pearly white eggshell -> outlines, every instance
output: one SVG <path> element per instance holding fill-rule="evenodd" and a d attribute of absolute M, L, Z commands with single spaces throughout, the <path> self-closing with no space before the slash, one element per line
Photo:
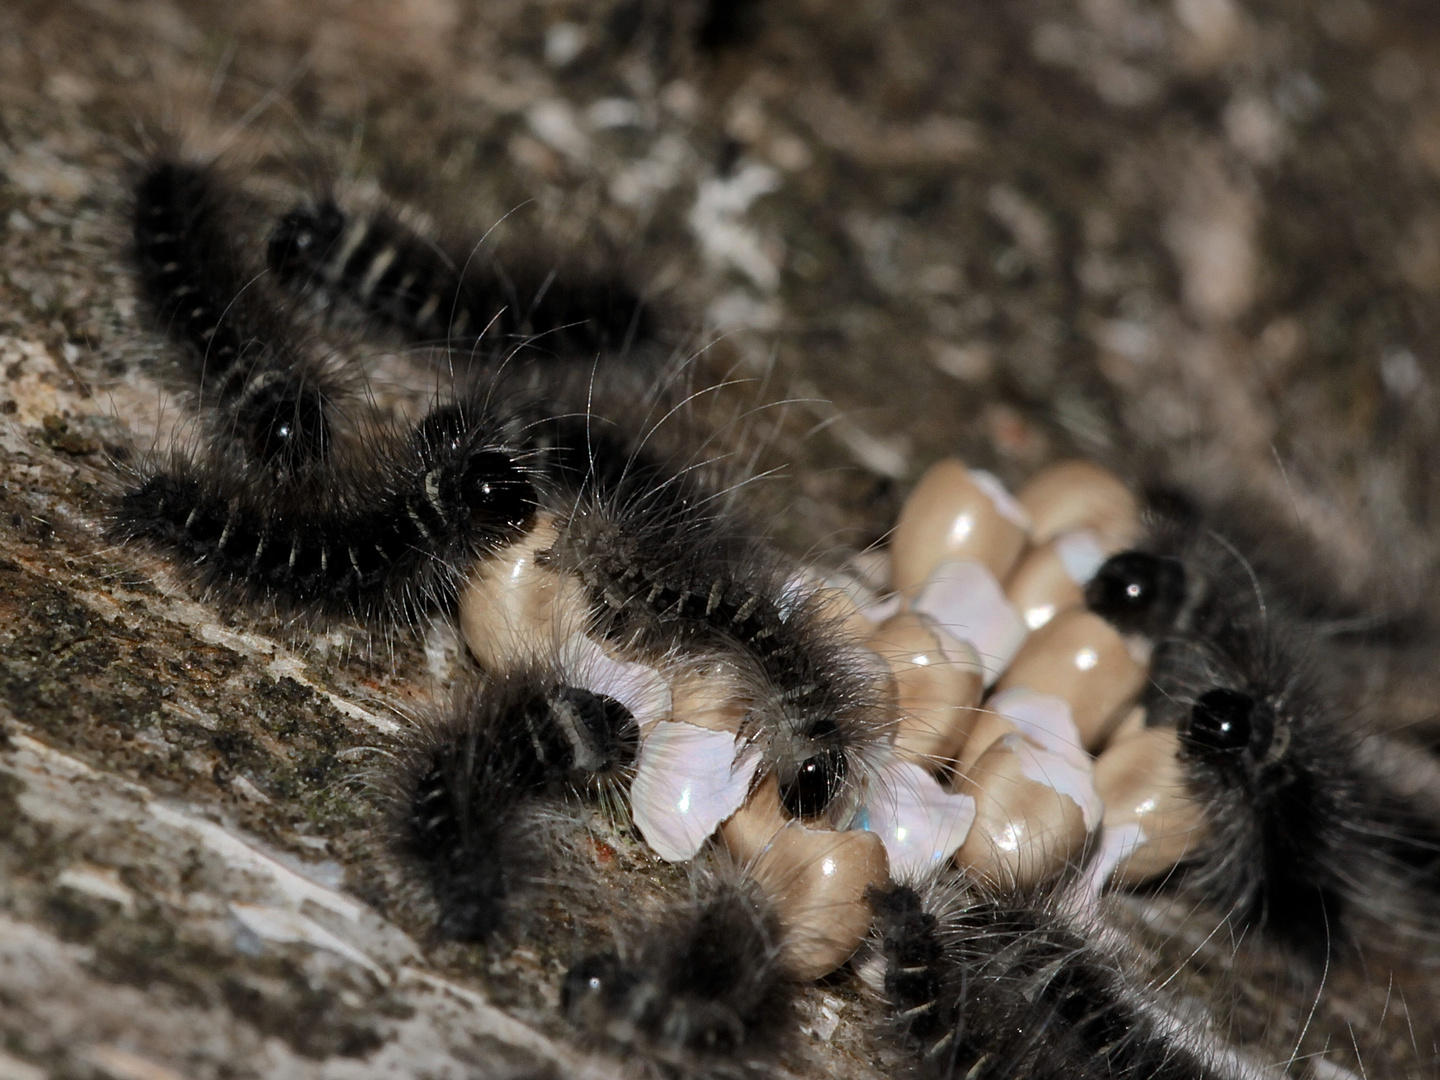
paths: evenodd
<path fill-rule="evenodd" d="M 672 721 L 656 722 L 642 738 L 636 773 L 631 785 L 632 818 L 649 846 L 662 858 L 676 863 L 693 857 L 723 820 L 735 812 L 744 801 L 760 759 L 757 753 L 740 754 L 743 744 L 735 735 Z"/>

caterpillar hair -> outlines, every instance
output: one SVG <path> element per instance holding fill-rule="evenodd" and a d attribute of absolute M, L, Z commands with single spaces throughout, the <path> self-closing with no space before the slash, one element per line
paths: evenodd
<path fill-rule="evenodd" d="M 867 654 L 847 635 L 824 594 L 800 584 L 801 567 L 780 555 L 691 470 L 644 467 L 608 487 L 592 486 L 576 496 L 550 557 L 554 565 L 579 577 L 586 587 L 601 634 L 655 658 L 673 651 L 724 656 L 740 665 L 753 689 L 741 734 L 760 743 L 779 780 L 782 805 L 792 817 L 843 819 L 863 784 L 867 765 L 889 733 L 885 680 Z"/>
<path fill-rule="evenodd" d="M 650 317 L 640 298 L 622 282 L 576 272 L 507 270 L 483 242 L 444 248 L 417 233 L 396 214 L 380 208 L 366 213 L 345 211 L 332 196 L 296 205 L 280 219 L 268 239 L 267 261 L 281 281 L 330 305 L 343 304 L 414 342 L 443 343 L 461 353 L 472 353 L 484 342 L 490 353 L 519 351 L 519 357 L 546 356 L 592 360 L 599 354 L 622 354 L 654 333 Z"/>
<path fill-rule="evenodd" d="M 564 680 L 553 666 L 470 680 L 452 696 L 444 714 L 423 721 L 401 737 L 381 787 L 389 807 L 395 850 L 426 884 L 439 937 L 476 942 L 491 937 L 511 919 L 517 898 L 534 893 L 552 865 L 564 839 L 557 828 L 563 808 L 583 796 L 613 805 L 635 759 L 639 732 L 634 716 L 616 699 Z"/>
<path fill-rule="evenodd" d="M 117 502 L 111 528 L 116 538 L 148 542 L 197 575 L 202 585 L 291 611 L 313 610 L 340 617 L 412 623 L 425 610 L 452 605 L 465 569 L 476 558 L 520 536 L 534 519 L 538 493 L 519 455 L 498 438 L 497 421 L 478 406 L 453 404 L 437 407 L 405 437 L 378 436 L 364 445 L 366 457 L 333 460 L 326 471 L 274 479 L 178 454 L 161 468 L 145 469 Z"/>
<path fill-rule="evenodd" d="M 780 805 L 792 816 L 843 826 L 860 805 L 871 765 L 888 735 L 888 681 L 867 652 L 849 639 L 825 595 L 805 585 L 801 565 L 780 555 L 730 504 L 729 494 L 699 459 L 672 459 L 651 448 L 658 424 L 638 432 L 569 411 L 551 399 L 572 394 L 573 377 L 511 379 L 492 372 L 454 402 L 438 406 L 408 433 L 372 429 L 302 470 L 263 477 L 211 455 L 179 455 L 157 468 L 145 468 L 115 510 L 114 534 L 123 540 L 146 540 L 195 572 L 205 586 L 284 610 L 391 624 L 413 624 L 426 610 L 457 608 L 470 650 L 494 679 L 521 677 L 573 634 L 596 636 L 622 662 L 636 661 L 669 677 L 710 679 L 710 701 L 722 698 L 741 743 L 755 746 L 778 782 Z M 352 261 L 365 255 L 353 278 L 377 289 L 404 252 L 420 252 L 419 241 L 363 222 L 342 229 L 347 252 L 332 279 L 345 282 Z M 513 625 L 514 577 L 499 568 L 520 561 L 536 570 L 540 585 L 515 601 L 542 614 L 533 625 Z M 289 342 L 288 323 L 266 324 L 264 305 L 275 298 L 257 291 L 242 325 L 266 347 L 265 332 Z M 195 181 L 206 207 L 233 197 L 215 183 Z M 471 620 L 466 597 L 483 612 Z"/>
<path fill-rule="evenodd" d="M 887 1033 L 905 1048 L 909 1073 L 926 1078 L 981 1080 L 1235 1080 L 1260 1075 L 1230 1050 L 1206 1041 L 1166 1014 L 1158 998 L 1127 973 L 1096 925 L 1081 918 L 1054 882 L 1018 894 L 991 889 L 951 870 L 915 883 L 897 883 L 871 894 L 877 914 L 874 935 L 884 967 L 883 988 L 890 1007 Z"/>
<path fill-rule="evenodd" d="M 200 389 L 202 404 L 215 411 L 215 436 L 243 461 L 258 463 L 268 470 L 293 470 L 324 461 L 332 452 L 335 403 L 344 395 L 339 376 L 300 343 L 295 324 L 241 245 L 240 194 L 217 166 L 158 157 L 150 162 L 134 188 L 133 247 L 139 290 L 157 327 L 181 344 L 187 368 Z"/>
<path fill-rule="evenodd" d="M 691 866 L 689 896 L 672 902 L 656 915 L 620 928 L 614 946 L 578 959 L 570 968 L 562 986 L 562 1005 L 571 1021 L 602 1044 L 647 1058 L 658 1075 L 714 1078 L 770 1075 L 796 1023 L 794 1003 L 799 983 L 787 970 L 782 955 L 780 922 L 761 891 L 734 866 L 719 860 Z"/>
<path fill-rule="evenodd" d="M 1307 606 L 1304 590 L 1283 568 L 1275 572 L 1212 527 L 1210 517 L 1169 498 L 1152 518 L 1149 543 L 1109 558 L 1086 588 L 1088 606 L 1123 629 L 1155 640 L 1146 705 L 1148 725 L 1174 726 L 1180 736 L 1180 762 L 1188 791 L 1204 810 L 1204 837 L 1193 847 L 1187 877 L 1241 924 L 1255 923 L 1302 953 L 1321 959 L 1354 932 L 1354 915 L 1368 913 L 1379 923 L 1435 931 L 1434 902 L 1440 886 L 1440 769 L 1423 749 L 1366 729 L 1330 672 L 1339 668 L 1336 633 Z"/>

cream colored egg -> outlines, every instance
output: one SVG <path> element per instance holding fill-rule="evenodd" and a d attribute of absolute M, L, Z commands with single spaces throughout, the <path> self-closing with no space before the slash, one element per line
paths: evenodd
<path fill-rule="evenodd" d="M 955 854 L 955 863 L 1005 888 L 1024 888 L 1062 871 L 1069 864 L 1079 860 L 1092 825 L 1086 821 L 1091 813 L 1086 804 L 1092 796 L 1083 789 L 1091 778 L 1078 776 L 1072 764 L 1031 745 L 1019 735 L 1007 735 L 984 752 L 959 787 L 961 792 L 976 798 L 975 818 L 966 839 Z"/>
<path fill-rule="evenodd" d="M 748 863 L 756 858 L 780 829 L 790 820 L 784 812 L 779 799 L 778 783 L 772 772 L 756 786 L 743 806 L 720 826 L 720 836 L 726 848 L 738 863 Z"/>
<path fill-rule="evenodd" d="M 1133 657 L 1127 643 L 1107 621 L 1084 609 L 1073 609 L 1059 615 L 1028 637 L 996 685 L 996 694 L 1016 686 L 1066 699 L 1086 750 L 1097 750 L 1138 696 L 1148 677 L 1148 670 Z"/>
<path fill-rule="evenodd" d="M 1107 835 L 1129 827 L 1125 852 L 1119 852 L 1111 880 L 1134 886 L 1171 871 L 1200 842 L 1204 821 L 1199 805 L 1188 794 L 1178 760 L 1179 740 L 1174 728 L 1149 728 L 1111 745 L 1095 762 L 1095 786 L 1105 805 L 1104 822 Z"/>
<path fill-rule="evenodd" d="M 1016 498 L 1030 516 L 1032 542 L 1043 543 L 1069 530 L 1088 529 L 1103 537 L 1114 551 L 1133 545 L 1140 536 L 1141 522 L 1138 503 L 1127 485 L 1107 469 L 1086 461 L 1065 461 L 1040 471 L 1018 494 Z"/>
<path fill-rule="evenodd" d="M 868 934 L 873 915 L 866 893 L 888 881 L 889 870 L 884 843 L 876 833 L 860 830 L 839 832 L 808 829 L 793 820 L 780 829 L 750 867 L 752 875 L 775 907 L 785 932 L 784 954 L 787 966 L 795 977 L 809 981 L 830 973 L 851 957 Z"/>
<path fill-rule="evenodd" d="M 894 746 L 917 760 L 940 764 L 952 760 L 962 747 L 972 725 L 983 688 L 983 668 L 972 647 L 951 638 L 926 617 L 914 612 L 903 612 L 888 619 L 874 633 L 867 645 L 890 664 L 896 682 L 898 721 Z M 968 654 L 973 662 L 957 661 L 953 657 Z"/>
<path fill-rule="evenodd" d="M 960 462 L 949 458 L 936 463 L 924 474 L 902 509 L 890 543 L 892 583 L 904 595 L 919 589 L 937 565 L 946 560 L 974 559 L 984 564 L 997 579 L 1006 577 L 1026 545 L 1026 519 L 1017 502 L 989 475 L 973 473 Z"/>
<path fill-rule="evenodd" d="M 557 537 L 553 518 L 542 516 L 527 536 L 496 553 L 478 559 L 460 594 L 458 611 L 461 634 L 480 665 L 491 671 L 507 671 L 517 663 L 534 662 L 551 656 L 559 645 L 583 631 L 589 619 L 589 605 L 583 584 L 574 577 L 541 565 L 541 556 L 551 548 Z"/>

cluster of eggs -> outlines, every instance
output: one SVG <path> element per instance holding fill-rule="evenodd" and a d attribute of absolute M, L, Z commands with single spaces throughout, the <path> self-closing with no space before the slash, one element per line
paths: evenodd
<path fill-rule="evenodd" d="M 1040 473 L 1014 497 L 992 476 L 947 459 L 930 468 L 907 501 L 890 541 L 888 598 L 847 611 L 847 622 L 892 672 L 896 721 L 889 753 L 872 775 L 864 806 L 845 833 L 820 830 L 781 815 L 773 783 L 764 783 L 719 832 L 730 852 L 750 864 L 776 902 L 789 929 L 791 964 L 806 975 L 821 975 L 848 959 L 867 931 L 866 893 L 890 876 L 920 873 L 946 860 L 1003 886 L 1023 888 L 1088 858 L 1089 887 L 1138 884 L 1172 870 L 1196 841 L 1202 822 L 1182 783 L 1175 729 L 1147 727 L 1137 701 L 1147 681 L 1150 641 L 1115 627 L 1105 616 L 1126 608 L 1124 562 L 1143 529 L 1134 496 L 1116 476 L 1088 462 L 1065 462 Z"/>
<path fill-rule="evenodd" d="M 586 588 L 546 561 L 558 526 L 543 514 L 527 537 L 477 566 L 461 601 L 461 631 L 476 658 L 491 671 L 540 662 L 558 665 L 569 683 L 622 705 L 635 720 L 641 738 L 629 795 L 633 820 L 652 851 L 671 862 L 693 859 L 715 835 L 769 897 L 786 929 L 786 963 L 799 977 L 819 978 L 848 960 L 869 930 L 869 889 L 950 860 L 976 875 L 1019 888 L 1089 858 L 1092 883 L 1137 883 L 1171 869 L 1193 841 L 1200 823 L 1178 776 L 1176 732 L 1147 726 L 1136 702 L 1147 680 L 1149 642 L 1107 622 L 1103 567 L 1138 541 L 1142 527 L 1135 499 L 1120 479 L 1092 464 L 1070 461 L 1043 471 L 1014 497 L 992 476 L 947 459 L 930 468 L 905 504 L 889 545 L 889 596 L 858 607 L 845 592 L 827 593 L 854 648 L 890 687 L 891 724 L 850 810 L 838 819 L 802 820 L 785 806 L 775 776 L 758 774 L 762 755 L 742 733 L 750 705 L 742 676 L 723 656 L 636 655 L 621 644 L 591 636 Z"/>
<path fill-rule="evenodd" d="M 1136 885 L 1172 868 L 1195 841 L 1200 822 L 1180 778 L 1175 729 L 1147 727 L 1137 701 L 1148 680 L 1150 641 L 1115 626 L 1136 588 L 1123 568 L 1143 529 L 1137 504 L 1124 482 L 1090 462 L 1065 462 L 1039 473 L 1014 498 L 992 477 L 944 460 L 928 471 L 903 509 L 891 542 L 891 580 L 900 610 L 879 624 L 870 645 L 893 664 L 898 690 L 897 749 L 974 799 L 974 819 L 955 852 L 956 862 L 977 874 L 1022 887 L 1081 859 L 1090 836 L 1104 829 L 1094 874 Z"/>

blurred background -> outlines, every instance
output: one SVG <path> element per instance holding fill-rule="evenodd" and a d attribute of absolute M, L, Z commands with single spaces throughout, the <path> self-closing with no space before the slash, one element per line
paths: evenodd
<path fill-rule="evenodd" d="M 389 660 L 298 639 L 293 628 L 193 604 L 174 584 L 151 587 L 101 538 L 108 459 L 164 409 L 156 339 L 139 331 L 126 261 L 127 189 L 142 148 L 162 139 L 229 154 L 278 192 L 330 177 L 387 195 L 495 244 L 619 270 L 648 298 L 667 343 L 705 378 L 740 377 L 754 399 L 791 403 L 765 413 L 760 463 L 786 467 L 756 494 L 791 547 L 837 559 L 882 539 L 911 483 L 937 457 L 953 453 L 1016 483 L 1057 457 L 1090 455 L 1135 479 L 1260 500 L 1315 538 L 1316 589 L 1411 628 L 1427 624 L 1440 545 L 1436 380 L 1440 364 L 1440 14 L 1429 0 L 826 0 L 716 1 L 251 0 L 227 5 L 163 0 L 11 0 L 0 9 L 0 415 L 5 472 L 0 537 L 0 663 L 8 738 L 0 778 L 0 1075 L 196 1076 L 502 1073 L 561 1051 L 482 1004 L 487 997 L 544 1029 L 558 960 L 541 949 L 501 963 L 414 951 L 397 888 L 369 865 L 345 754 L 414 691 Z M 1184 961 L 1195 1012 L 1300 1077 L 1432 1075 L 1439 1004 L 1425 956 L 1333 973 L 1320 994 L 1251 942 L 1216 941 L 1182 913 L 1136 900 L 1120 913 L 1160 974 Z M 1366 712 L 1430 739 L 1438 698 L 1431 653 L 1412 632 L 1380 644 L 1356 680 Z M 815 992 L 816 1074 L 871 1067 L 844 1033 L 864 1004 L 834 987 Z M 296 901 L 284 858 L 273 873 L 206 829 L 233 825 L 375 904 L 395 925 L 336 893 Z M 175 822 L 167 798 L 202 808 Z"/>

